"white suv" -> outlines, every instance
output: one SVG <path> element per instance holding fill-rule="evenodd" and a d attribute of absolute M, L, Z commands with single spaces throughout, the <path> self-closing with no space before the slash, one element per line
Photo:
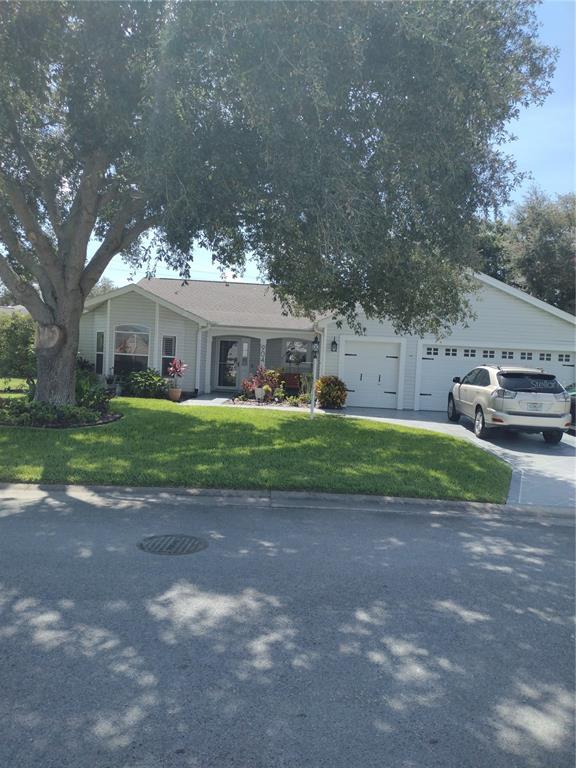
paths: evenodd
<path fill-rule="evenodd" d="M 504 428 L 530 432 L 541 432 L 546 442 L 557 444 L 570 426 L 570 395 L 558 381 L 555 376 L 536 369 L 493 366 L 482 366 L 474 369 L 462 379 L 455 377 L 453 386 L 448 398 L 448 419 L 456 423 L 462 414 L 474 420 L 474 432 L 477 437 L 485 438 L 489 429 Z"/>

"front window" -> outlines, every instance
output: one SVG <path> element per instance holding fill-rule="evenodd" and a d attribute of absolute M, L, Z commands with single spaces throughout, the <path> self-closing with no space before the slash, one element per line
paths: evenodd
<path fill-rule="evenodd" d="M 95 372 L 98 374 L 102 374 L 104 365 L 104 332 L 98 331 L 96 334 L 96 359 Z"/>
<path fill-rule="evenodd" d="M 132 325 L 121 325 L 116 328 L 115 336 L 114 357 L 114 373 L 117 375 L 124 375 L 135 371 L 144 370 L 148 367 L 149 351 L 149 334 L 148 329 L 142 326 Z"/>
<path fill-rule="evenodd" d="M 162 354 L 161 369 L 163 377 L 168 375 L 168 369 L 172 361 L 176 356 L 176 336 L 163 336 L 162 341 Z"/>
<path fill-rule="evenodd" d="M 311 367 L 312 353 L 311 346 L 311 342 L 300 340 L 287 339 L 285 343 L 284 363 L 284 367 L 287 372 L 303 372 L 308 371 Z"/>

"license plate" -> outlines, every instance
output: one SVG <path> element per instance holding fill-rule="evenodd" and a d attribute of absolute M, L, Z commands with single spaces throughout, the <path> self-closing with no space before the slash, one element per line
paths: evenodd
<path fill-rule="evenodd" d="M 542 404 L 540 403 L 536 403 L 528 402 L 527 405 L 527 410 L 532 411 L 541 411 L 542 409 Z"/>

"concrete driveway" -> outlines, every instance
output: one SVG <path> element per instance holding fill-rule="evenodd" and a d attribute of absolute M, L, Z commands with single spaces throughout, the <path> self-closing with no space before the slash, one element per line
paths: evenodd
<path fill-rule="evenodd" d="M 559 445 L 546 444 L 540 434 L 492 432 L 487 440 L 480 440 L 474 436 L 472 422 L 464 416 L 459 424 L 450 423 L 442 412 L 410 411 L 364 408 L 346 408 L 345 415 L 433 430 L 465 439 L 509 462 L 515 471 L 507 503 L 514 504 L 561 507 L 575 509 L 576 505 L 576 438 L 566 434 Z"/>
<path fill-rule="evenodd" d="M 13 488 L 0 492 L 0 765 L 9 768 L 397 768 L 573 768 L 573 529 L 569 517 L 464 512 L 436 506 L 372 508 L 344 500 L 330 509 L 303 497 L 280 504 L 244 494 L 221 497 L 128 492 Z M 144 553 L 135 546 L 144 536 L 163 533 L 200 535 L 209 546 L 195 555 L 170 557 Z"/>

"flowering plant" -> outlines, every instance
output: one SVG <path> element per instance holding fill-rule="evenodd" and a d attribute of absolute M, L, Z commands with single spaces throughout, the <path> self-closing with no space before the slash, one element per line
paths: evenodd
<path fill-rule="evenodd" d="M 168 377 L 169 377 L 173 380 L 173 384 L 175 384 L 177 378 L 181 378 L 184 374 L 185 370 L 187 369 L 188 365 L 183 363 L 180 359 L 174 358 L 169 365 L 167 372 Z"/>

